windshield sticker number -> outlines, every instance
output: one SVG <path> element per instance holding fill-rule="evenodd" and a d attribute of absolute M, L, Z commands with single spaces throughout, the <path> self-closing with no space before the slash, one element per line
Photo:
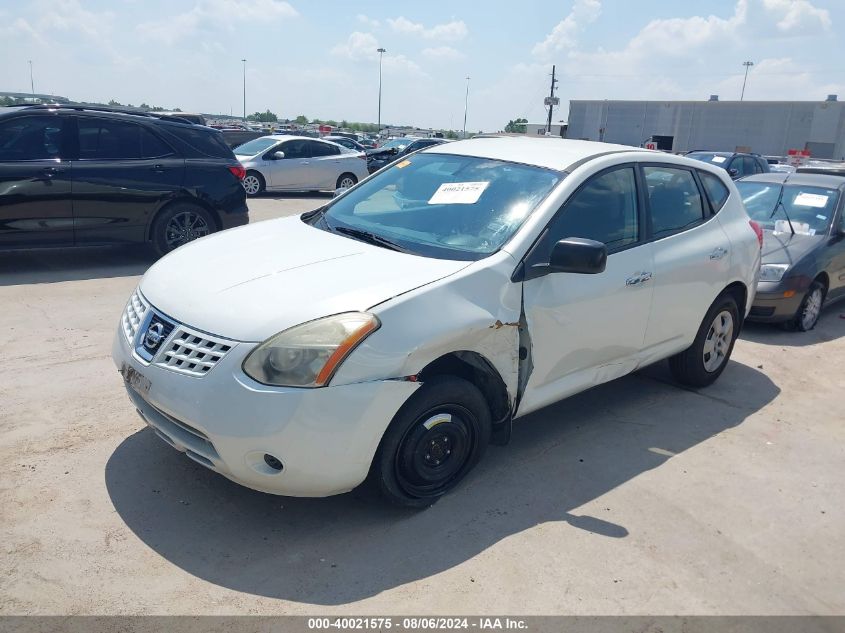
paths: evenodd
<path fill-rule="evenodd" d="M 480 182 L 464 182 L 442 183 L 428 202 L 428 204 L 475 204 L 490 183 L 489 181 L 484 181 Z"/>
<path fill-rule="evenodd" d="M 726 157 L 722 156 L 715 156 L 712 158 L 712 162 L 715 163 L 720 164 L 725 162 L 726 161 Z"/>
<path fill-rule="evenodd" d="M 401 169 L 406 167 L 411 164 L 411 160 L 403 160 L 403 161 L 397 164 L 395 168 Z"/>
<path fill-rule="evenodd" d="M 793 204 L 797 206 L 804 206 L 818 208 L 823 208 L 827 205 L 829 197 L 824 195 L 805 193 L 799 193 L 794 200 Z"/>

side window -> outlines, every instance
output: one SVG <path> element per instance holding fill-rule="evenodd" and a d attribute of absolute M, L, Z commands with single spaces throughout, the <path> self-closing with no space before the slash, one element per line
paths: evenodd
<path fill-rule="evenodd" d="M 315 157 L 320 157 L 331 156 L 339 154 L 340 150 L 336 147 L 327 143 L 316 141 L 310 141 L 311 151 L 311 156 Z"/>
<path fill-rule="evenodd" d="M 274 148 L 273 153 L 276 151 L 282 151 L 285 155 L 285 159 L 301 159 L 310 157 L 310 152 L 308 146 L 309 141 L 301 140 L 293 140 L 284 143 Z"/>
<path fill-rule="evenodd" d="M 698 173 L 712 207 L 714 213 L 718 212 L 724 205 L 729 195 L 729 190 L 719 178 L 707 172 L 699 171 Z"/>
<path fill-rule="evenodd" d="M 611 253 L 639 240 L 639 232 L 637 194 L 634 167 L 623 167 L 597 176 L 590 180 L 568 200 L 552 221 L 549 232 L 549 247 L 561 239 L 576 237 L 591 239 L 605 243 Z"/>
<path fill-rule="evenodd" d="M 143 128 L 135 124 L 117 121 L 84 117 L 78 119 L 79 141 L 79 149 L 80 159 L 98 160 L 115 159 L 138 159 L 142 157 L 141 144 L 141 133 Z"/>
<path fill-rule="evenodd" d="M 702 222 L 704 218 L 704 207 L 702 197 L 691 171 L 665 166 L 645 166 L 644 173 L 647 185 L 652 232 L 653 236 L 659 238 L 690 228 Z"/>
<path fill-rule="evenodd" d="M 747 156 L 743 156 L 744 174 L 747 175 L 751 175 L 759 172 L 756 161 L 753 157 Z"/>
<path fill-rule="evenodd" d="M 148 130 L 140 127 L 141 139 L 141 157 L 146 158 L 155 158 L 167 156 L 174 153 L 171 148 L 154 134 Z"/>
<path fill-rule="evenodd" d="M 727 165 L 726 169 L 729 173 L 733 170 L 737 171 L 735 174 L 731 174 L 731 178 L 740 178 L 746 175 L 748 175 L 745 170 L 745 166 L 742 157 L 735 157 Z"/>
<path fill-rule="evenodd" d="M 39 160 L 60 158 L 62 120 L 58 116 L 27 116 L 14 118 L 0 123 L 0 161 Z"/>

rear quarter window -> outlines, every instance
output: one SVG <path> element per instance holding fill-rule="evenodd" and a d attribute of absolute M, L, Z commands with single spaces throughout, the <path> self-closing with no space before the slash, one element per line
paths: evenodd
<path fill-rule="evenodd" d="M 729 196 L 729 191 L 721 179 L 711 173 L 699 170 L 698 172 L 706 193 L 711 205 L 714 215 L 723 207 Z"/>
<path fill-rule="evenodd" d="M 200 153 L 213 158 L 227 158 L 234 159 L 234 155 L 232 151 L 225 142 L 221 133 L 217 131 L 195 127 L 168 125 L 166 129 L 168 133 L 173 135 Z"/>

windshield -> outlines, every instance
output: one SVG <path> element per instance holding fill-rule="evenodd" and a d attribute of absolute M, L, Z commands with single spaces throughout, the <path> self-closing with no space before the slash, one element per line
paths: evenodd
<path fill-rule="evenodd" d="M 563 178 L 563 173 L 541 168 L 488 159 L 445 154 L 423 153 L 402 161 L 359 185 L 327 207 L 315 225 L 330 231 L 354 229 L 367 232 L 393 243 L 403 250 L 424 256 L 461 260 L 478 260 L 498 250 L 515 232 L 534 209 Z"/>
<path fill-rule="evenodd" d="M 236 155 L 253 156 L 258 154 L 272 147 L 281 141 L 277 139 L 269 138 L 258 138 L 238 146 L 233 150 Z"/>
<path fill-rule="evenodd" d="M 740 181 L 736 184 L 750 217 L 759 223 L 766 229 L 791 233 L 786 216 L 781 208 L 774 213 L 780 191 L 783 187 L 782 203 L 796 233 L 811 235 L 826 233 L 838 202 L 839 192 L 835 189 L 830 189 L 797 185 L 765 182 Z"/>
<path fill-rule="evenodd" d="M 689 158 L 722 166 L 726 163 L 729 157 L 710 152 L 693 152 L 685 155 Z"/>
<path fill-rule="evenodd" d="M 377 149 L 381 150 L 384 149 L 391 149 L 395 147 L 400 151 L 416 139 L 400 138 L 392 139 L 381 145 Z"/>

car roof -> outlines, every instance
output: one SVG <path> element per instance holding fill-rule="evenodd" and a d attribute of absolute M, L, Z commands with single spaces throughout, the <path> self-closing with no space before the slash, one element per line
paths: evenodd
<path fill-rule="evenodd" d="M 710 154 L 720 156 L 732 156 L 738 153 L 736 152 L 725 151 L 707 150 L 696 149 L 687 152 L 683 155 L 687 155 L 695 153 Z"/>
<path fill-rule="evenodd" d="M 768 172 L 770 173 L 756 174 L 741 179 L 737 182 L 773 182 L 799 185 L 829 188 L 842 188 L 845 184 L 845 176 L 809 173 L 793 172 L 789 173 L 785 172 Z"/>
<path fill-rule="evenodd" d="M 567 139 L 557 137 L 509 136 L 500 136 L 480 137 L 448 143 L 442 143 L 420 151 L 427 153 L 445 153 L 508 161 L 563 171 L 569 170 L 575 165 L 603 154 L 622 152 L 638 152 L 660 154 L 636 147 L 598 142 Z"/>

